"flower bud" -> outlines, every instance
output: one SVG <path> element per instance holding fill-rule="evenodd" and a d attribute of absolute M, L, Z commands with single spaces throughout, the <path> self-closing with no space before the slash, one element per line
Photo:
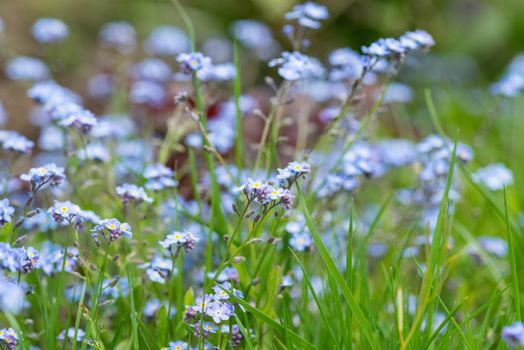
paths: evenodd
<path fill-rule="evenodd" d="M 245 261 L 245 257 L 241 256 L 237 256 L 232 259 L 232 263 L 234 264 L 243 263 Z"/>

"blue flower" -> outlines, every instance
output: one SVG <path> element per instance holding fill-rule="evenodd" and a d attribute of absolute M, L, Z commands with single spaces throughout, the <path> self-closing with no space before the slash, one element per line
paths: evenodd
<path fill-rule="evenodd" d="M 423 30 L 418 29 L 413 32 L 407 32 L 400 37 L 400 41 L 403 46 L 409 49 L 414 50 L 422 48 L 422 49 L 426 49 L 430 47 L 435 45 L 435 42 L 433 38 L 430 34 Z"/>
<path fill-rule="evenodd" d="M 33 190 L 35 190 L 49 183 L 50 187 L 55 187 L 61 184 L 65 179 L 64 168 L 56 166 L 53 162 L 36 168 L 31 168 L 27 174 L 21 174 L 20 179 L 24 181 L 30 182 Z"/>
<path fill-rule="evenodd" d="M 91 130 L 97 123 L 97 119 L 94 114 L 89 111 L 85 109 L 82 109 L 76 112 L 70 113 L 58 122 L 58 125 L 66 127 L 72 127 L 80 131 L 84 134 L 88 134 Z"/>
<path fill-rule="evenodd" d="M 279 286 L 283 288 L 290 287 L 293 285 L 293 281 L 291 276 L 287 275 L 283 276 L 282 277 L 282 282 Z"/>
<path fill-rule="evenodd" d="M 123 53 L 129 53 L 134 50 L 136 44 L 135 31 L 132 25 L 126 22 L 122 21 L 118 21 L 105 24 L 102 28 L 99 33 L 99 40 L 103 46 L 115 49 Z"/>
<path fill-rule="evenodd" d="M 189 73 L 196 72 L 200 70 L 206 66 L 211 64 L 211 59 L 199 52 L 192 52 L 188 53 L 182 53 L 177 56 L 177 61 L 180 65 L 182 72 L 187 74 Z"/>
<path fill-rule="evenodd" d="M 510 345 L 515 347 L 520 346 L 524 346 L 524 323 L 517 321 L 511 325 L 503 327 L 502 332 L 502 338 Z"/>
<path fill-rule="evenodd" d="M 167 350 L 186 350 L 189 348 L 187 343 L 183 341 L 176 341 L 174 342 L 169 342 L 169 348 L 168 346 Z"/>
<path fill-rule="evenodd" d="M 144 177 L 148 180 L 145 185 L 146 188 L 155 191 L 159 191 L 168 188 L 174 187 L 178 184 L 173 178 L 175 174 L 172 170 L 161 164 L 156 164 L 150 165 L 144 170 Z"/>
<path fill-rule="evenodd" d="M 129 184 L 125 183 L 125 184 L 116 187 L 116 192 L 118 196 L 122 199 L 123 203 L 129 203 L 127 202 L 132 201 L 136 204 L 143 202 L 152 203 L 153 199 L 146 194 L 144 189 L 133 184 Z"/>
<path fill-rule="evenodd" d="M 160 256 L 155 256 L 151 261 L 143 264 L 139 265 L 140 268 L 145 269 L 146 273 L 151 281 L 159 283 L 163 285 L 170 276 L 173 267 L 173 263 L 172 259 L 166 259 Z M 173 271 L 176 273 L 176 269 Z"/>
<path fill-rule="evenodd" d="M 28 247 L 27 249 L 23 248 L 18 249 L 19 258 L 18 256 L 20 266 L 19 267 L 19 272 L 26 274 L 34 270 L 38 266 L 39 260 L 39 251 L 32 247 Z"/>
<path fill-rule="evenodd" d="M 216 333 L 216 332 L 218 329 L 218 327 L 213 324 L 209 322 L 204 322 L 202 325 L 202 326 L 204 333 L 204 334 L 209 333 Z"/>
<path fill-rule="evenodd" d="M 422 30 L 418 30 L 414 32 L 407 32 L 398 39 L 392 38 L 380 39 L 373 43 L 367 47 L 363 46 L 361 51 L 368 56 L 380 58 L 399 59 L 403 58 L 406 54 L 420 50 L 426 50 L 435 44 L 433 39 L 430 34 Z"/>
<path fill-rule="evenodd" d="M 308 249 L 312 246 L 312 241 L 311 236 L 307 233 L 303 233 L 293 234 L 290 240 L 289 241 L 290 246 L 295 250 L 300 251 L 304 251 Z"/>
<path fill-rule="evenodd" d="M 472 179 L 476 182 L 482 184 L 492 191 L 496 191 L 501 190 L 505 187 L 510 186 L 513 182 L 513 174 L 511 170 L 507 168 L 504 164 L 499 163 L 495 163 L 487 166 L 478 170 L 472 175 Z"/>
<path fill-rule="evenodd" d="M 167 235 L 165 240 L 159 242 L 161 246 L 167 249 L 171 252 L 174 247 L 179 248 L 184 248 L 186 253 L 191 252 L 194 248 L 199 239 L 190 232 L 178 232 L 176 231 L 171 234 Z"/>
<path fill-rule="evenodd" d="M 95 233 L 99 233 L 103 235 L 109 242 L 116 240 L 122 236 L 124 236 L 129 239 L 132 238 L 132 234 L 130 225 L 126 223 L 122 223 L 115 218 L 111 219 L 105 219 L 100 221 L 98 225 L 95 226 L 93 230 Z"/>
<path fill-rule="evenodd" d="M 70 202 L 71 201 L 60 202 L 55 200 L 53 206 L 48 209 L 48 213 L 50 213 L 55 221 L 59 223 L 63 223 L 66 222 L 70 224 L 77 224 L 81 221 L 83 217 L 83 213 L 79 206 Z"/>
<path fill-rule="evenodd" d="M 215 323 L 220 323 L 223 321 L 227 321 L 232 316 L 234 312 L 234 308 L 232 304 L 228 302 L 211 301 L 207 306 L 205 310 L 206 315 L 212 318 Z"/>
<path fill-rule="evenodd" d="M 197 73 L 197 77 L 201 80 L 206 82 L 213 81 L 229 81 L 234 79 L 236 75 L 236 70 L 235 66 L 231 63 L 225 63 L 221 64 L 208 64 L 203 66 Z"/>
<path fill-rule="evenodd" d="M 7 76 L 10 80 L 21 81 L 38 81 L 48 79 L 50 75 L 49 69 L 45 63 L 39 59 L 34 58 L 25 56 L 19 56 L 10 60 L 6 65 L 5 71 Z"/>
<path fill-rule="evenodd" d="M 88 81 L 87 84 L 88 95 L 94 98 L 102 99 L 107 98 L 111 96 L 115 88 L 115 84 L 112 75 L 105 73 L 94 74 Z"/>
<path fill-rule="evenodd" d="M 317 59 L 303 54 L 297 51 L 291 52 L 282 52 L 281 57 L 273 59 L 269 63 L 270 68 L 278 66 L 278 73 L 283 78 L 290 81 L 295 81 L 305 79 L 318 79 L 325 75 L 325 69 Z"/>
<path fill-rule="evenodd" d="M 59 121 L 59 124 L 63 120 L 68 119 L 72 115 L 77 115 L 82 113 L 85 111 L 83 107 L 73 102 L 63 102 L 51 101 L 53 102 L 46 103 L 44 108 L 46 112 L 52 120 Z"/>
<path fill-rule="evenodd" d="M 70 339 L 74 339 L 75 334 L 75 330 L 77 334 L 76 337 L 76 341 L 80 343 L 84 341 L 85 333 L 82 329 L 75 329 L 75 327 L 71 327 L 66 330 L 62 330 L 58 336 L 57 335 L 57 340 L 64 342 L 62 341 L 64 341 L 66 337 Z"/>
<path fill-rule="evenodd" d="M 105 146 L 100 143 L 89 143 L 86 147 L 81 149 L 77 151 L 77 155 L 78 159 L 83 160 L 91 160 L 101 162 L 108 162 L 111 157 L 109 152 Z"/>
<path fill-rule="evenodd" d="M 7 223 L 11 222 L 15 209 L 11 206 L 10 205 L 9 201 L 6 197 L 5 199 L 0 200 L 0 226 L 2 226 L 6 224 Z"/>
<path fill-rule="evenodd" d="M 43 43 L 55 43 L 59 42 L 63 40 L 68 36 L 69 32 L 67 25 L 63 22 L 57 19 L 51 18 L 41 18 L 34 23 L 32 27 L 32 35 L 38 42 Z"/>
<path fill-rule="evenodd" d="M 154 318 L 156 314 L 162 305 L 167 309 L 168 307 L 168 303 L 164 302 L 162 302 L 158 299 L 151 299 L 146 302 L 144 307 L 143 310 L 143 314 L 148 318 Z M 172 317 L 176 312 L 175 308 L 172 307 L 170 314 Z"/>
<path fill-rule="evenodd" d="M 144 46 L 147 51 L 152 54 L 166 56 L 176 56 L 176 55 L 187 51 L 190 47 L 190 42 L 186 34 L 179 28 L 172 26 L 160 26 L 155 28 L 146 40 Z"/>
<path fill-rule="evenodd" d="M 348 48 L 341 48 L 331 52 L 329 56 L 329 61 L 333 68 L 330 73 L 330 79 L 334 81 L 347 80 L 355 80 L 361 78 L 364 70 L 364 66 L 362 57 L 356 52 Z"/>
<path fill-rule="evenodd" d="M 320 28 L 320 21 L 325 20 L 329 18 L 329 14 L 327 9 L 325 6 L 309 1 L 302 4 L 295 5 L 291 11 L 285 14 L 285 18 L 288 20 L 297 20 L 299 24 L 304 27 L 312 29 L 316 29 Z"/>
<path fill-rule="evenodd" d="M 34 270 L 38 266 L 39 258 L 39 251 L 32 247 L 24 248 L 12 248 L 9 244 L 5 243 L 0 243 L 0 268 L 8 271 L 21 273 L 26 274 Z"/>
<path fill-rule="evenodd" d="M 267 25 L 259 21 L 251 20 L 239 20 L 232 23 L 231 30 L 232 33 L 242 45 L 252 50 L 257 57 L 264 60 L 268 59 L 274 56 L 279 45 L 273 37 L 271 30 Z M 252 39 L 256 37 L 256 41 Z"/>
<path fill-rule="evenodd" d="M 64 249 L 61 245 L 54 244 L 49 241 L 45 241 L 42 246 L 40 254 L 39 266 L 46 275 L 50 275 L 54 273 L 58 273 L 62 271 L 62 267 L 64 254 Z M 75 270 L 78 262 L 79 254 L 78 249 L 74 247 L 69 247 L 67 253 L 64 267 L 64 271 L 70 272 Z"/>
<path fill-rule="evenodd" d="M 150 107 L 155 108 L 161 106 L 166 99 L 166 91 L 164 87 L 160 84 L 156 82 L 152 81 L 143 80 L 132 83 L 131 90 L 129 96 L 130 101 L 136 104 L 144 104 Z"/>
<path fill-rule="evenodd" d="M 25 291 L 22 286 L 16 283 L 16 280 L 11 280 L 3 275 L 0 281 L 0 310 L 11 313 L 16 314 L 20 312 L 24 305 L 25 301 Z"/>
<path fill-rule="evenodd" d="M 510 73 L 504 77 L 498 82 L 492 85 L 490 89 L 491 93 L 495 95 L 499 95 L 508 97 L 512 97 L 516 96 L 521 93 L 524 89 L 524 75 L 519 73 Z"/>
<path fill-rule="evenodd" d="M 29 154 L 34 146 L 34 142 L 31 141 L 25 137 L 13 131 L 6 131 L 0 130 L 0 144 L 3 149 L 9 151 L 13 151 L 26 154 Z"/>
<path fill-rule="evenodd" d="M 4 344 L 7 348 L 7 349 L 12 350 L 16 349 L 18 344 L 18 337 L 15 331 L 11 328 L 2 328 L 4 329 L 0 329 L 0 344 Z"/>
<path fill-rule="evenodd" d="M 62 86 L 51 80 L 46 81 L 38 82 L 33 85 L 27 92 L 28 96 L 36 102 L 43 105 L 50 104 L 48 108 L 53 107 L 50 105 L 69 103 L 75 102 L 76 103 L 80 101 L 80 97 L 76 94 L 70 90 Z"/>
<path fill-rule="evenodd" d="M 156 58 L 148 58 L 136 64 L 133 68 L 133 74 L 136 79 L 140 80 L 144 80 L 156 82 L 161 83 L 165 83 L 172 79 L 173 74 L 171 69 L 163 60 Z"/>

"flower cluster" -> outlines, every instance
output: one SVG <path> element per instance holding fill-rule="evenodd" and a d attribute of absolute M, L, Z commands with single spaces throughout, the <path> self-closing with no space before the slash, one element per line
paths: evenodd
<path fill-rule="evenodd" d="M 398 39 L 392 38 L 380 39 L 367 47 L 362 47 L 362 52 L 371 57 L 394 59 L 400 59 L 409 53 L 421 50 L 426 50 L 435 45 L 435 41 L 430 34 L 423 30 L 417 30 L 413 32 L 407 32 Z"/>
<path fill-rule="evenodd" d="M 361 78 L 364 72 L 364 66 L 365 62 L 363 57 L 361 55 L 349 48 L 340 48 L 331 52 L 329 56 L 329 63 L 331 64 L 332 68 L 329 76 L 332 81 L 353 81 Z"/>
<path fill-rule="evenodd" d="M 29 154 L 34 146 L 34 142 L 31 141 L 22 135 L 16 132 L 12 131 L 8 131 L 0 130 L 0 144 L 2 149 L 8 151 L 12 151 L 25 154 Z"/>
<path fill-rule="evenodd" d="M 290 188 L 297 179 L 311 172 L 311 168 L 309 163 L 305 162 L 290 162 L 285 168 L 281 169 L 277 169 L 278 173 L 279 174 L 275 177 L 281 182 L 287 183 L 287 188 Z"/>
<path fill-rule="evenodd" d="M 171 254 L 176 254 L 180 248 L 184 249 L 186 253 L 190 252 L 195 248 L 195 244 L 200 240 L 190 232 L 180 232 L 176 231 L 166 236 L 168 237 L 160 242 L 159 241 L 160 245 L 166 249 L 168 249 Z"/>
<path fill-rule="evenodd" d="M 45 241 L 42 246 L 39 263 L 39 266 L 46 275 L 51 275 L 55 273 L 61 272 L 63 266 L 63 271 L 70 272 L 75 270 L 77 266 L 79 258 L 79 252 L 77 248 L 73 247 L 68 247 L 64 263 L 64 255 L 65 251 L 62 246 Z"/>
<path fill-rule="evenodd" d="M 58 336 L 57 335 L 57 340 L 58 340 L 63 343 L 65 341 L 66 337 L 71 340 L 73 340 L 75 336 L 75 328 L 71 327 L 66 330 L 62 330 Z M 76 332 L 76 341 L 80 343 L 84 342 L 85 336 L 85 332 L 81 329 L 77 329 Z M 89 340 L 85 340 L 89 343 L 91 343 L 91 341 Z"/>
<path fill-rule="evenodd" d="M 129 239 L 132 238 L 132 234 L 130 225 L 126 223 L 122 223 L 115 218 L 110 219 L 105 219 L 100 221 L 99 224 L 94 227 L 93 232 L 93 237 L 97 237 L 98 232 L 110 242 L 116 240 L 122 236 L 124 236 Z"/>
<path fill-rule="evenodd" d="M 326 71 L 322 64 L 315 58 L 308 56 L 297 51 L 292 52 L 283 52 L 281 57 L 273 59 L 269 63 L 269 67 L 279 67 L 278 72 L 281 77 L 289 81 L 295 81 L 307 79 L 317 79 L 322 77 L 325 75 Z"/>
<path fill-rule="evenodd" d="M 0 329 L 0 344 L 2 344 L 7 347 L 6 348 L 10 350 L 14 350 L 17 348 L 18 342 L 18 336 L 15 331 L 11 328 L 2 328 L 4 329 Z"/>
<path fill-rule="evenodd" d="M 271 208 L 280 205 L 286 209 L 290 209 L 291 207 L 293 197 L 289 189 L 272 186 L 267 182 L 249 179 L 247 183 L 235 189 L 240 192 L 242 192 L 250 203 L 254 201 L 268 208 Z"/>
<path fill-rule="evenodd" d="M 70 90 L 62 86 L 51 80 L 39 82 L 32 85 L 32 87 L 28 90 L 27 94 L 31 99 L 37 103 L 45 106 L 46 113 L 50 114 L 53 119 L 62 119 L 70 113 L 79 111 L 82 107 L 75 103 L 80 100 L 80 97 Z"/>
<path fill-rule="evenodd" d="M 145 269 L 145 271 L 151 281 L 163 284 L 171 277 L 171 272 L 178 273 L 175 268 L 173 272 L 173 260 L 164 258 L 160 256 L 156 256 L 146 263 L 139 265 L 140 268 Z"/>
<path fill-rule="evenodd" d="M 83 218 L 84 220 L 85 215 L 78 205 L 74 204 L 69 201 L 61 202 L 55 200 L 53 206 L 48 209 L 48 213 L 52 215 L 53 219 L 58 223 L 65 223 L 77 226 L 81 225 Z"/>
<path fill-rule="evenodd" d="M 144 202 L 148 203 L 152 203 L 153 199 L 146 194 L 144 188 L 138 186 L 133 184 L 129 184 L 125 183 L 123 185 L 116 187 L 116 193 L 121 199 L 124 204 L 126 204 L 132 201 L 133 203 L 138 204 Z"/>
<path fill-rule="evenodd" d="M 513 173 L 504 164 L 498 163 L 494 163 L 496 164 L 491 164 L 483 168 L 477 170 L 472 176 L 473 180 L 478 183 L 485 185 L 489 190 L 496 191 L 501 190 L 513 183 Z"/>
<path fill-rule="evenodd" d="M 11 222 L 15 209 L 11 206 L 9 201 L 7 198 L 3 198 L 5 199 L 0 200 L 0 226 L 2 226 L 6 224 L 7 223 Z"/>
<path fill-rule="evenodd" d="M 312 247 L 313 243 L 310 233 L 306 226 L 304 216 L 300 216 L 296 219 L 288 222 L 285 227 L 286 232 L 290 234 L 289 244 L 291 247 L 293 249 L 300 252 L 308 250 Z"/>
<path fill-rule="evenodd" d="M 146 189 L 155 191 L 159 191 L 167 188 L 171 188 L 177 186 L 177 182 L 173 178 L 175 174 L 171 169 L 161 164 L 155 164 L 153 165 L 149 165 L 144 171 L 144 177 L 148 180 L 145 185 Z"/>
<path fill-rule="evenodd" d="M 520 54 L 513 59 L 507 68 L 502 78 L 497 82 L 492 85 L 490 90 L 492 94 L 497 95 L 508 97 L 514 97 L 520 95 L 524 90 L 524 55 Z"/>
<path fill-rule="evenodd" d="M 49 163 L 42 166 L 30 169 L 29 172 L 20 176 L 21 180 L 29 182 L 31 186 L 32 191 L 35 192 L 39 189 L 48 184 L 52 187 L 55 187 L 61 184 L 65 179 L 64 168 L 60 167 L 53 163 Z"/>
<path fill-rule="evenodd" d="M 36 249 L 32 247 L 24 248 L 12 248 L 9 244 L 5 243 L 0 243 L 0 268 L 12 272 L 17 272 L 21 273 L 26 274 L 32 271 L 39 266 L 39 253 Z"/>
<path fill-rule="evenodd" d="M 243 298 L 243 294 L 238 290 L 232 287 L 230 283 L 226 282 L 213 287 L 214 294 L 206 294 L 201 297 L 197 298 L 195 305 L 187 306 L 184 315 L 185 322 L 191 322 L 195 330 L 195 336 L 198 337 L 202 334 L 204 338 L 208 337 L 210 333 L 216 333 L 219 329 L 217 325 L 227 321 L 235 314 L 235 305 L 230 300 L 230 294 L 234 295 L 238 298 Z M 203 317 L 204 322 L 199 326 Z M 206 320 L 208 319 L 212 320 L 212 322 Z"/>
<path fill-rule="evenodd" d="M 285 14 L 285 18 L 288 20 L 296 20 L 301 27 L 312 29 L 320 29 L 320 22 L 329 18 L 329 14 L 327 9 L 325 6 L 309 1 L 302 4 L 298 4 L 293 7 L 293 9 Z"/>

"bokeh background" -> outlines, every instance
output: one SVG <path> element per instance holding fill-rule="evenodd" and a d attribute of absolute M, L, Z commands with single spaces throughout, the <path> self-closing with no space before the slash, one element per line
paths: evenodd
<path fill-rule="evenodd" d="M 315 35 L 313 51 L 326 53 L 326 49 L 339 46 L 359 47 L 384 36 L 398 36 L 407 30 L 423 27 L 434 36 L 437 42 L 434 52 L 468 57 L 474 62 L 478 80 L 495 79 L 507 63 L 524 45 L 524 1 L 518 0 L 328 0 L 319 2 L 328 6 L 332 17 Z M 69 54 L 68 62 L 76 69 L 81 69 L 82 64 L 91 59 L 96 41 L 96 33 L 103 23 L 114 20 L 127 20 L 136 27 L 140 36 L 145 37 L 153 27 L 162 24 L 172 24 L 184 27 L 181 19 L 170 0 L 0 0 L 0 15 L 4 18 L 10 38 L 18 53 L 31 53 L 34 44 L 29 32 L 30 27 L 38 17 L 56 17 L 65 20 L 72 30 L 73 40 L 59 48 Z M 271 26 L 277 38 L 284 23 L 283 14 L 298 1 L 284 0 L 182 0 L 183 4 L 197 27 L 197 38 L 200 42 L 210 37 L 225 35 L 232 20 L 248 18 L 259 19 Z"/>
<path fill-rule="evenodd" d="M 331 17 L 321 28 L 310 36 L 312 43 L 309 53 L 325 61 L 331 49 L 345 46 L 357 49 L 381 37 L 397 37 L 406 31 L 422 27 L 434 36 L 437 44 L 422 66 L 404 69 L 398 79 L 416 88 L 415 101 L 403 111 L 416 124 L 415 135 L 397 126 L 393 131 L 396 135 L 410 138 L 423 136 L 431 132 L 432 126 L 425 107 L 424 88 L 432 88 L 443 124 L 452 126 L 446 130 L 453 133 L 460 128 L 461 139 L 477 148 L 489 143 L 487 138 L 504 148 L 508 141 L 508 132 L 515 135 L 524 124 L 490 123 L 502 113 L 488 93 L 489 85 L 499 79 L 507 65 L 524 47 L 524 0 L 327 0 L 320 2 L 328 6 Z M 97 34 L 102 25 L 110 21 L 123 20 L 130 22 L 136 29 L 139 46 L 155 26 L 169 24 L 185 28 L 181 17 L 170 0 L 0 0 L 0 15 L 5 21 L 5 36 L 0 47 L 0 64 L 17 55 L 44 57 L 50 62 L 54 79 L 84 96 L 88 79 L 100 70 L 101 60 L 97 46 Z M 211 38 L 230 38 L 229 27 L 234 20 L 251 18 L 260 20 L 270 25 L 283 50 L 290 48 L 281 32 L 285 21 L 282 15 L 298 1 L 284 0 L 181 0 L 183 5 L 194 23 L 198 48 Z M 0 96 L 10 117 L 7 127 L 23 132 L 30 137 L 37 134 L 28 121 L 32 103 L 26 96 L 26 87 L 7 80 L 2 70 L 0 74 Z M 64 20 L 70 28 L 70 38 L 64 42 L 50 47 L 38 46 L 30 34 L 31 25 L 40 17 L 54 17 Z M 243 78 L 249 77 L 249 83 L 244 85 L 246 89 L 263 79 L 270 71 L 262 65 L 243 70 Z M 493 158 L 503 155 L 508 158 L 499 160 L 513 162 L 515 153 L 493 152 Z M 138 49 L 131 60 L 138 61 L 146 55 Z"/>

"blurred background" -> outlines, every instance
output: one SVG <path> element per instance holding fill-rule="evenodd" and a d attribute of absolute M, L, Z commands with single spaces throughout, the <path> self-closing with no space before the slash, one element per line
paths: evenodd
<path fill-rule="evenodd" d="M 524 47 L 524 0 L 325 0 L 320 2 L 329 7 L 331 18 L 313 37 L 312 52 L 328 54 L 326 49 L 343 46 L 348 46 L 356 49 L 381 37 L 398 36 L 408 30 L 423 28 L 435 37 L 437 45 L 432 51 L 437 54 L 452 54 L 473 60 L 478 80 L 494 80 L 513 56 Z M 173 24 L 183 28 L 183 23 L 173 4 L 168 0 L 0 0 L 0 16 L 4 19 L 10 45 L 15 49 L 17 54 L 32 54 L 35 46 L 29 31 L 35 20 L 41 17 L 54 17 L 62 19 L 70 26 L 72 38 L 58 48 L 68 53 L 68 62 L 76 69 L 81 69 L 82 65 L 92 59 L 98 31 L 105 22 L 117 20 L 127 20 L 136 27 L 139 38 L 145 38 L 153 27 L 163 24 Z M 228 27 L 234 20 L 250 18 L 261 20 L 272 28 L 275 36 L 285 43 L 280 33 L 285 21 L 282 15 L 298 1 L 284 0 L 181 0 L 196 26 L 197 40 L 201 42 L 211 37 L 222 36 L 228 32 Z"/>
<path fill-rule="evenodd" d="M 397 37 L 406 31 L 418 28 L 424 29 L 433 35 L 437 43 L 428 57 L 418 66 L 405 68 L 398 79 L 414 87 L 430 87 L 434 90 L 443 122 L 460 120 L 462 137 L 474 144 L 480 125 L 485 125 L 486 113 L 495 113 L 488 97 L 489 85 L 499 79 L 509 63 L 524 47 L 524 0 L 327 0 L 319 2 L 328 7 L 332 17 L 310 36 L 312 46 L 307 52 L 325 62 L 330 51 L 339 47 L 348 47 L 358 50 L 381 37 Z M 126 20 L 136 28 L 138 47 L 129 59 L 135 63 L 146 56 L 141 44 L 156 26 L 172 25 L 185 29 L 183 20 L 171 0 L 0 0 L 0 17 L 5 21 L 5 31 L 0 48 L 0 63 L 3 67 L 9 59 L 18 55 L 24 55 L 43 58 L 49 64 L 54 79 L 82 95 L 86 94 L 87 82 L 93 75 L 108 69 L 97 45 L 98 32 L 106 22 Z M 272 29 L 274 38 L 279 42 L 281 49 L 290 49 L 289 44 L 282 34 L 282 27 L 286 22 L 283 16 L 298 1 L 284 0 L 180 0 L 195 25 L 197 48 L 217 52 L 209 42 L 211 38 L 220 42 L 231 39 L 230 24 L 239 19 L 255 19 L 264 22 Z M 7 80 L 2 68 L 0 75 L 0 98 L 9 114 L 8 127 L 24 132 L 31 138 L 31 127 L 27 117 L 31 109 L 31 101 L 26 96 L 27 85 Z M 37 44 L 30 34 L 32 24 L 40 17 L 52 17 L 61 19 L 69 26 L 70 36 L 64 42 L 47 46 Z M 264 63 L 243 70 L 244 86 L 246 90 L 271 72 Z M 415 116 L 425 111 L 424 95 L 417 92 L 413 107 L 408 106 L 408 112 Z M 499 131 L 491 135 L 498 139 L 503 133 Z M 176 68 L 175 57 L 169 63 Z M 424 118 L 426 123 L 431 127 L 430 118 Z M 425 129 L 420 134 L 427 134 L 429 130 Z"/>

